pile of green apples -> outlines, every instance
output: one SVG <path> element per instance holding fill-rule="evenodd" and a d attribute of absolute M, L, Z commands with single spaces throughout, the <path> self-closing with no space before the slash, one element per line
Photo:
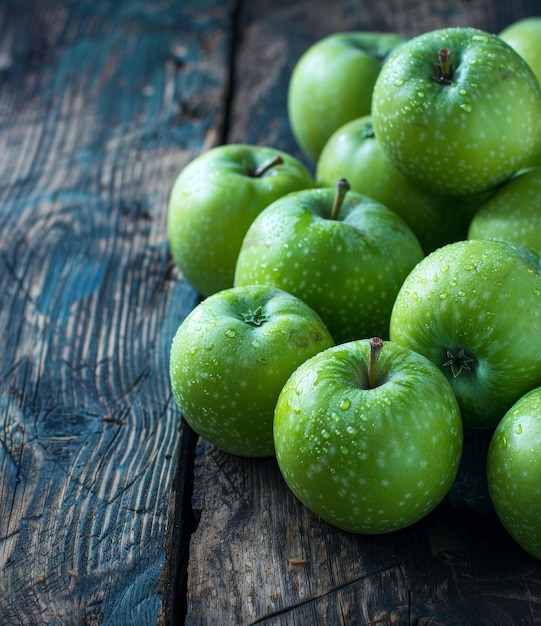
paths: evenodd
<path fill-rule="evenodd" d="M 494 509 L 513 538 L 538 559 L 541 553 L 541 75 L 541 17 L 517 21 L 498 35 L 467 27 L 443 28 L 407 39 L 399 34 L 357 32 L 332 34 L 316 43 L 299 59 L 289 80 L 288 111 L 292 133 L 311 166 L 272 146 L 220 145 L 198 156 L 181 171 L 171 191 L 167 225 L 170 250 L 183 276 L 203 296 L 194 310 L 183 319 L 172 341 L 169 373 L 176 402 L 190 427 L 212 444 L 232 454 L 252 457 L 275 456 L 288 487 L 312 511 L 338 528 L 355 533 L 385 533 L 416 523 L 442 501 L 455 479 L 462 456 L 464 428 L 493 429 L 486 469 Z"/>

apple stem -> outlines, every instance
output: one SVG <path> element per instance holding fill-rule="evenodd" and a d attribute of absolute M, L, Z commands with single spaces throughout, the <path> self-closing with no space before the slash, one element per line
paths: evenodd
<path fill-rule="evenodd" d="M 330 219 L 334 220 L 338 219 L 339 213 L 346 195 L 350 188 L 349 182 L 345 179 L 340 179 L 336 186 L 336 191 L 331 211 Z"/>
<path fill-rule="evenodd" d="M 439 64 L 436 64 L 437 76 L 438 82 L 445 84 L 451 84 L 452 80 L 453 70 L 451 60 L 451 51 L 447 48 L 442 48 L 439 52 L 438 56 L 439 60 Z"/>
<path fill-rule="evenodd" d="M 262 163 L 259 167 L 252 171 L 251 175 L 256 178 L 260 177 L 270 169 L 276 165 L 280 165 L 284 163 L 283 158 L 279 155 L 275 155 Z"/>
<path fill-rule="evenodd" d="M 373 337 L 369 340 L 370 346 L 370 353 L 368 367 L 368 385 L 371 390 L 377 386 L 377 364 L 384 342 L 381 338 L 377 337 Z"/>

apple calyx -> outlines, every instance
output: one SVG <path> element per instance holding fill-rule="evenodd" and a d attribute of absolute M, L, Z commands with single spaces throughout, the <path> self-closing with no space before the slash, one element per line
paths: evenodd
<path fill-rule="evenodd" d="M 364 139 L 371 139 L 375 138 L 375 133 L 373 127 L 373 125 L 371 121 L 369 121 L 364 124 L 363 125 L 361 131 L 361 137 Z"/>
<path fill-rule="evenodd" d="M 446 350 L 446 354 L 449 360 L 443 363 L 443 367 L 450 366 L 452 373 L 454 378 L 457 378 L 462 372 L 464 370 L 472 371 L 471 363 L 475 362 L 475 359 L 466 355 L 464 350 L 462 347 L 455 356 L 450 350 Z"/>
<path fill-rule="evenodd" d="M 248 170 L 248 175 L 254 178 L 259 178 L 263 176 L 268 170 L 277 165 L 282 165 L 284 162 L 283 158 L 279 155 L 275 155 L 265 161 L 258 167 L 254 170 Z"/>
<path fill-rule="evenodd" d="M 346 195 L 350 188 L 348 181 L 344 178 L 340 179 L 336 185 L 336 191 L 331 211 L 330 218 L 332 220 L 337 220 L 344 200 Z"/>
<path fill-rule="evenodd" d="M 245 323 L 251 326 L 258 327 L 262 325 L 268 321 L 268 315 L 263 312 L 263 308 L 260 304 L 255 310 L 248 310 L 247 312 L 242 314 L 242 318 Z"/>
<path fill-rule="evenodd" d="M 435 63 L 434 65 L 436 72 L 436 80 L 440 83 L 446 85 L 452 84 L 453 73 L 453 69 L 451 61 L 451 51 L 447 48 L 442 48 L 438 54 L 439 63 Z"/>
<path fill-rule="evenodd" d="M 385 342 L 379 337 L 373 337 L 369 340 L 370 348 L 370 352 L 368 366 L 368 388 L 372 389 L 378 386 L 377 377 L 377 367 L 378 359 L 382 348 Z"/>

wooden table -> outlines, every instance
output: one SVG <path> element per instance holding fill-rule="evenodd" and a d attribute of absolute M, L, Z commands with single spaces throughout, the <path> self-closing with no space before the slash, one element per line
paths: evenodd
<path fill-rule="evenodd" d="M 483 476 L 487 433 L 468 433 L 460 475 L 445 501 L 425 519 L 404 531 L 368 538 L 340 532 L 313 516 L 287 491 L 273 459 L 251 460 L 229 456 L 200 441 L 183 423 L 171 395 L 168 374 L 169 345 L 176 328 L 199 299 L 174 266 L 167 247 L 165 221 L 168 195 L 177 173 L 195 156 L 217 144 L 239 142 L 273 145 L 300 157 L 286 119 L 286 90 L 292 68 L 302 52 L 318 38 L 337 30 L 389 30 L 411 36 L 436 27 L 470 24 L 493 32 L 539 9 L 535 0 L 380 0 L 376 1 L 322 0 L 238 2 L 234 0 L 3 0 L 0 5 L 0 130 L 1 322 L 3 351 L 0 396 L 0 625 L 23 625 L 284 624 L 541 624 L 541 566 L 508 538 L 490 506 Z"/>

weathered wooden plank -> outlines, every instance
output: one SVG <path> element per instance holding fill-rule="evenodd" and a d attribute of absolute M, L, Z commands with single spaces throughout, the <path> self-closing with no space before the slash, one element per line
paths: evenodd
<path fill-rule="evenodd" d="M 475 432 L 468 441 L 460 474 L 448 497 L 431 515 L 414 526 L 392 534 L 370 537 L 341 532 L 316 518 L 296 501 L 282 480 L 274 459 L 254 460 L 236 458 L 201 443 L 196 465 L 196 515 L 201 517 L 191 545 L 188 624 L 207 624 L 220 617 L 226 623 L 305 624 L 364 623 L 436 623 L 477 624 L 485 614 L 496 624 L 532 623 L 541 617 L 541 566 L 511 541 L 491 510 L 482 474 L 486 438 Z"/>
<path fill-rule="evenodd" d="M 484 459 L 487 443 L 486 433 L 469 433 L 459 476 L 445 501 L 426 519 L 402 531 L 378 537 L 358 536 L 338 531 L 308 512 L 285 487 L 274 459 L 243 459 L 222 453 L 201 440 L 197 449 L 193 503 L 197 526 L 192 537 L 188 567 L 187 624 L 196 626 L 213 623 L 282 625 L 303 624 L 532 624 L 541 621 L 541 566 L 517 546 L 504 531 L 490 505 L 484 477 Z M 355 2 L 351 0 L 282 2 L 276 1 L 243 4 L 238 31 L 232 110 L 227 141 L 274 145 L 302 158 L 291 135 L 286 116 L 286 87 L 295 62 L 307 46 L 326 34 L 340 30 L 381 30 L 401 32 L 408 36 L 447 25 L 473 25 L 496 33 L 513 20 L 537 13 L 533 1 L 423 2 L 406 0 L 390 3 Z"/>
<path fill-rule="evenodd" d="M 172 484 L 179 443 L 179 417 L 171 399 L 167 370 L 170 339 L 179 323 L 196 302 L 197 294 L 179 277 L 170 260 L 165 231 L 166 200 L 175 176 L 187 161 L 220 140 L 227 97 L 231 3 L 218 1 L 186 2 L 31 0 L 0 5 L 0 279 L 3 350 L 0 380 L 0 624 L 154 624 L 164 616 L 160 578 L 166 558 L 167 525 L 172 506 Z"/>

